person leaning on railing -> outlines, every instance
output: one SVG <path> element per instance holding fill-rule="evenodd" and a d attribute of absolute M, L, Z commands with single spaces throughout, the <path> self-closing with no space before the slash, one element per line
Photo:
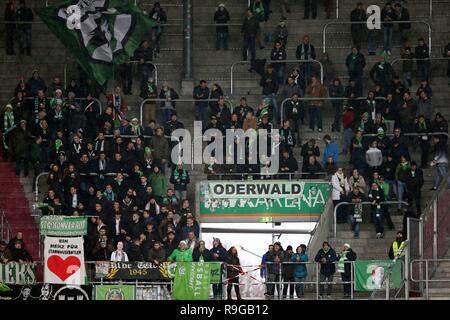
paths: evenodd
<path fill-rule="evenodd" d="M 280 281 L 280 272 L 281 264 L 284 260 L 285 255 L 280 243 L 280 242 L 274 243 L 274 250 L 268 254 L 266 259 L 267 265 L 266 264 L 267 270 L 267 291 L 266 295 L 273 298 L 275 291 L 275 286 L 276 286 L 278 294 L 281 294 L 280 288 L 279 284 L 274 284 Z"/>
<path fill-rule="evenodd" d="M 327 241 L 324 241 L 322 247 L 318 252 L 315 257 L 314 261 L 320 263 L 320 267 L 319 282 L 320 282 L 319 289 L 319 298 L 323 298 L 325 291 L 325 284 L 327 285 L 327 289 L 326 293 L 328 298 L 332 297 L 331 296 L 332 290 L 332 284 L 330 284 L 333 280 L 335 269 L 336 253 L 334 249 L 330 245 Z"/>
<path fill-rule="evenodd" d="M 290 262 L 294 263 L 294 273 L 295 289 L 297 298 L 304 298 L 304 285 L 303 283 L 306 278 L 308 274 L 306 264 L 304 263 L 308 262 L 308 256 L 306 253 L 306 245 L 302 244 L 296 248 L 296 253 L 291 256 Z"/>
<path fill-rule="evenodd" d="M 344 290 L 344 297 L 351 297 L 351 287 L 352 283 L 350 283 L 352 278 L 351 275 L 352 269 L 352 261 L 355 261 L 357 257 L 356 253 L 352 249 L 349 244 L 345 243 L 342 251 L 337 257 L 338 265 L 337 263 L 338 272 L 341 273 L 342 282 L 344 282 L 343 286 Z"/>

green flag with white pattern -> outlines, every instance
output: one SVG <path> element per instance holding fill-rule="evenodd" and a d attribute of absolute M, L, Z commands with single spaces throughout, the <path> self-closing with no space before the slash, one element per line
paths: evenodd
<path fill-rule="evenodd" d="M 54 5 L 36 10 L 39 16 L 48 27 L 74 56 L 86 73 L 93 76 L 99 84 L 103 84 L 113 76 L 113 64 L 123 64 L 129 56 L 133 56 L 135 50 L 151 28 L 157 25 L 155 21 L 145 16 L 140 8 L 131 4 L 124 0 L 66 0 Z"/>

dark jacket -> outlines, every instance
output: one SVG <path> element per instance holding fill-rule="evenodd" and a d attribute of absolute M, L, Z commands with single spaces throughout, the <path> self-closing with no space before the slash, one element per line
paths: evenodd
<path fill-rule="evenodd" d="M 202 252 L 201 253 L 198 247 L 193 250 L 192 258 L 193 256 L 193 261 L 196 262 L 200 261 L 200 257 L 202 256 L 203 257 L 203 261 L 210 261 L 210 254 L 209 250 L 205 248 L 206 249 Z"/>
<path fill-rule="evenodd" d="M 322 275 L 329 276 L 334 274 L 336 269 L 335 270 L 335 265 L 334 263 L 337 259 L 336 252 L 331 247 L 326 254 L 323 249 L 320 249 L 316 255 L 314 260 L 320 263 L 320 272 Z M 323 258 L 325 258 L 326 262 L 322 262 Z"/>
<path fill-rule="evenodd" d="M 287 263 L 286 263 L 282 265 L 282 273 L 283 279 L 293 279 L 294 277 L 294 270 L 295 264 Z M 289 254 L 285 252 L 284 259 L 283 263 L 284 262 L 291 262 L 291 258 L 293 255 L 293 253 Z"/>
<path fill-rule="evenodd" d="M 370 71 L 370 76 L 374 83 L 384 88 L 389 83 L 390 83 L 394 76 L 395 72 L 390 63 L 386 62 L 383 63 L 379 62 L 374 65 Z"/>
<path fill-rule="evenodd" d="M 210 255 L 210 261 L 222 261 L 222 262 L 226 261 L 227 252 L 226 251 L 224 247 L 221 244 L 216 247 L 212 247 L 209 251 Z M 213 256 L 214 253 L 219 255 L 218 256 L 217 258 Z"/>
<path fill-rule="evenodd" d="M 366 63 L 364 55 L 358 52 L 355 56 L 352 52 L 347 56 L 346 61 L 346 66 L 350 77 L 353 77 L 358 75 L 362 75 L 363 71 L 365 67 Z"/>
<path fill-rule="evenodd" d="M 233 255 L 227 254 L 226 260 L 227 264 L 227 278 L 238 277 L 241 272 L 242 274 L 242 270 L 240 266 L 240 261 L 238 257 Z"/>
<path fill-rule="evenodd" d="M 271 263 L 267 263 L 267 272 L 268 274 L 272 274 L 279 275 L 280 271 L 280 263 L 284 261 L 285 261 L 285 255 L 284 251 L 280 249 L 277 253 L 275 250 L 273 251 L 267 255 L 266 262 L 270 262 Z M 275 261 L 278 256 L 279 262 Z"/>
<path fill-rule="evenodd" d="M 148 251 L 147 260 L 147 261 L 152 262 L 156 261 L 160 263 L 166 261 L 166 253 L 164 248 L 162 247 L 158 250 L 154 249 L 156 248 L 152 248 Z"/>
<path fill-rule="evenodd" d="M 263 88 L 262 93 L 264 95 L 270 95 L 273 93 L 277 93 L 278 89 L 278 85 L 276 79 L 276 75 L 274 71 L 270 74 L 266 72 L 263 76 L 260 81 L 260 86 Z"/>
<path fill-rule="evenodd" d="M 223 8 L 223 10 L 217 9 L 214 15 L 214 21 L 219 24 L 225 24 L 229 22 L 230 18 L 229 12 L 228 12 L 226 8 Z M 216 32 L 219 33 L 228 33 L 228 26 L 217 26 L 216 28 Z"/>
<path fill-rule="evenodd" d="M 256 37 L 257 34 L 259 29 L 259 23 L 257 19 L 253 16 L 249 19 L 250 18 L 245 18 L 243 22 L 242 28 L 241 30 L 245 38 L 246 37 Z"/>

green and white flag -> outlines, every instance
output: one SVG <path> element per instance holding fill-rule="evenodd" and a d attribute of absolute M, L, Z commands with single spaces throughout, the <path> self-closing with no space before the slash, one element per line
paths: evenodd
<path fill-rule="evenodd" d="M 174 282 L 172 298 L 175 300 L 207 300 L 209 297 L 211 274 L 210 264 L 206 262 L 177 262 L 176 271 Z"/>
<path fill-rule="evenodd" d="M 40 235 L 59 236 L 78 236 L 87 234 L 87 217 L 71 217 L 65 216 L 52 215 L 48 216 L 42 216 L 40 220 Z"/>
<path fill-rule="evenodd" d="M 124 0 L 65 0 L 58 4 L 37 10 L 37 14 L 55 35 L 61 40 L 63 44 L 75 57 L 77 61 L 87 74 L 92 75 L 100 85 L 113 76 L 113 64 L 123 64 L 129 56 L 133 56 L 135 50 L 151 28 L 157 25 L 155 21 L 146 17 L 140 9 Z"/>
<path fill-rule="evenodd" d="M 119 285 L 95 285 L 95 299 L 98 300 L 135 300 L 135 285 L 123 285 L 117 284 Z"/>
<path fill-rule="evenodd" d="M 385 289 L 387 280 L 383 284 L 383 279 L 386 273 L 388 273 L 391 266 L 392 267 L 389 278 L 389 287 L 392 289 L 401 287 L 401 269 L 402 265 L 400 261 L 393 262 L 392 260 L 357 260 L 355 263 L 355 291 L 369 291 Z"/>

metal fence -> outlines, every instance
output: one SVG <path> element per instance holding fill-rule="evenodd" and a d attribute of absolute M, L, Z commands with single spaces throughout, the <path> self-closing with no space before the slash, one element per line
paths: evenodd
<path fill-rule="evenodd" d="M 312 97 L 299 97 L 298 100 L 301 101 L 317 101 L 321 100 L 326 101 L 347 101 L 345 100 L 352 101 L 356 101 L 354 100 L 360 101 L 365 100 L 368 98 L 366 97 L 357 97 L 352 99 L 345 97 L 322 97 L 318 98 Z M 284 119 L 284 107 L 287 102 L 293 100 L 292 98 L 287 98 L 282 101 L 280 108 L 280 122 L 281 126 L 282 126 Z M 381 100 L 383 101 L 387 99 L 384 97 L 376 97 L 375 100 Z"/>
<path fill-rule="evenodd" d="M 145 99 L 141 102 L 139 111 L 140 116 L 139 120 L 140 120 L 141 125 L 143 125 L 143 111 L 144 105 L 150 102 L 154 102 L 155 103 L 168 101 L 169 100 L 164 99 L 156 98 L 149 98 Z M 217 99 L 172 99 L 174 100 L 170 100 L 172 102 L 178 103 L 179 102 L 204 102 L 202 103 L 209 102 L 216 102 L 219 100 Z M 228 104 L 229 108 L 231 113 L 233 109 L 233 105 L 232 102 L 228 99 L 224 98 L 225 103 Z M 161 110 L 170 109 L 165 107 L 161 107 L 157 110 Z"/>
<path fill-rule="evenodd" d="M 351 25 L 358 24 L 365 25 L 368 23 L 365 21 L 331 21 L 324 25 L 322 32 L 322 37 L 323 53 L 327 52 L 326 51 L 326 32 L 327 28 L 331 25 Z M 409 21 L 393 21 L 390 23 L 397 24 L 413 24 L 418 23 L 426 25 L 428 29 L 428 39 L 429 53 L 431 56 L 432 46 L 432 29 L 430 23 L 426 21 L 420 20 L 413 20 Z"/>
<path fill-rule="evenodd" d="M 334 208 L 334 214 L 333 212 L 334 218 L 334 238 L 338 237 L 337 236 L 337 211 L 339 207 L 346 205 L 350 206 L 351 205 L 355 206 L 355 203 L 345 202 L 339 202 Z M 384 201 L 379 203 L 383 205 L 398 204 L 402 204 L 406 206 L 408 206 L 408 203 L 404 201 Z M 367 202 L 362 202 L 359 204 L 366 205 L 372 205 L 372 202 L 365 201 Z"/>
<path fill-rule="evenodd" d="M 317 60 L 266 60 L 266 63 L 315 63 L 319 64 L 320 68 L 320 77 L 321 83 L 323 83 L 324 71 L 324 70 L 323 66 L 321 62 Z M 233 95 L 234 93 L 234 69 L 236 65 L 249 64 L 252 62 L 250 61 L 239 61 L 233 63 L 230 68 L 230 94 Z"/>

